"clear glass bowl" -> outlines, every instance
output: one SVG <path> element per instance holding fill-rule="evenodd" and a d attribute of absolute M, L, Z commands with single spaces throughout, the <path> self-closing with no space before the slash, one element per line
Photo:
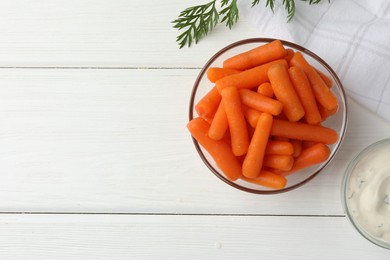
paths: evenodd
<path fill-rule="evenodd" d="M 370 223 L 362 220 L 364 214 L 371 214 L 371 223 L 379 223 L 379 220 L 383 217 L 374 217 L 375 212 L 381 207 L 385 206 L 388 212 L 388 206 L 377 204 L 380 203 L 390 203 L 381 197 L 378 192 L 379 189 L 372 190 L 370 193 L 369 200 L 357 200 L 362 194 L 358 189 L 364 189 L 378 187 L 374 185 L 366 186 L 369 179 L 373 180 L 374 177 L 378 177 L 378 169 L 382 168 L 378 164 L 379 160 L 383 161 L 388 165 L 390 145 L 390 138 L 379 141 L 368 146 L 355 156 L 349 164 L 345 173 L 341 189 L 342 204 L 347 217 L 358 232 L 364 237 L 373 243 L 384 248 L 390 249 L 390 233 L 388 238 L 384 239 L 378 236 L 380 233 L 379 225 L 374 225 L 374 227 L 370 227 L 365 223 Z M 369 204 L 364 206 L 366 211 L 359 216 L 358 206 L 362 204 L 362 201 Z M 381 189 L 385 188 L 390 194 L 389 187 L 380 187 Z M 386 181 L 381 180 L 381 184 L 385 184 Z M 388 171 L 389 171 L 390 166 L 386 166 Z M 366 175 L 368 170 L 368 175 Z"/>
<path fill-rule="evenodd" d="M 260 194 L 272 194 L 284 192 L 294 189 L 306 183 L 312 179 L 318 174 L 331 162 L 340 146 L 344 137 L 347 123 L 347 106 L 345 92 L 341 83 L 335 72 L 327 63 L 315 54 L 301 46 L 287 41 L 281 40 L 285 48 L 289 48 L 302 53 L 309 63 L 319 70 L 329 75 L 332 79 L 334 84 L 331 90 L 337 98 L 339 103 L 339 107 L 337 112 L 324 122 L 324 126 L 334 129 L 339 134 L 339 140 L 334 144 L 330 145 L 331 153 L 327 161 L 322 163 L 305 169 L 291 175 L 287 176 L 287 184 L 285 188 L 276 190 L 247 182 L 241 179 L 233 182 L 227 179 L 217 166 L 210 156 L 198 143 L 194 138 L 193 141 L 196 149 L 201 159 L 211 171 L 220 179 L 231 186 L 243 191 Z M 190 99 L 189 110 L 189 121 L 198 115 L 195 110 L 195 106 L 198 102 L 214 85 L 207 79 L 207 69 L 210 67 L 221 67 L 224 60 L 235 55 L 275 40 L 271 38 L 252 38 L 239 41 L 227 46 L 219 51 L 209 59 L 200 72 L 195 82 Z"/>

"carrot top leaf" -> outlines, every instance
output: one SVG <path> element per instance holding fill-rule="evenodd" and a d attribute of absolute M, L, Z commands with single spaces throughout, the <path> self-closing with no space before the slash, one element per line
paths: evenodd
<path fill-rule="evenodd" d="M 177 36 L 176 40 L 180 48 L 183 48 L 186 44 L 189 48 L 194 43 L 196 43 L 214 29 L 219 22 L 223 23 L 232 30 L 233 25 L 239 20 L 239 12 L 237 6 L 237 0 L 220 0 L 220 6 L 217 6 L 217 0 L 211 0 L 210 2 L 186 8 L 179 14 L 178 18 L 173 21 L 173 27 L 183 32 Z M 295 0 L 282 0 L 282 5 L 284 6 L 287 13 L 287 21 L 289 21 L 295 16 Z M 274 12 L 275 0 L 265 0 L 265 7 L 269 7 Z M 317 4 L 322 0 L 302 0 L 310 4 L 308 5 Z M 261 0 L 252 0 L 252 8 L 256 5 L 260 4 Z M 222 17 L 221 21 L 218 20 Z"/>
<path fill-rule="evenodd" d="M 290 21 L 293 17 L 295 14 L 295 4 L 294 0 L 283 0 L 283 4 L 285 7 L 286 12 L 287 10 L 287 20 Z"/>
<path fill-rule="evenodd" d="M 179 30 L 184 29 L 184 32 L 179 35 L 176 40 L 181 48 L 187 44 L 189 48 L 195 40 L 196 44 L 200 39 L 208 34 L 215 27 L 218 22 L 219 18 L 219 13 L 216 7 L 216 0 L 211 1 L 211 2 L 201 5 L 194 6 L 187 8 L 183 11 L 182 11 L 177 19 L 173 21 L 174 25 L 173 27 Z"/>
<path fill-rule="evenodd" d="M 234 24 L 235 23 L 238 21 L 239 15 L 238 9 L 237 6 L 237 0 L 231 0 L 233 1 L 226 0 L 222 0 L 221 3 L 221 7 L 224 8 L 220 11 L 220 15 L 224 16 L 223 17 L 221 21 L 222 23 L 225 22 L 226 22 L 226 26 L 228 26 L 230 30 Z"/>

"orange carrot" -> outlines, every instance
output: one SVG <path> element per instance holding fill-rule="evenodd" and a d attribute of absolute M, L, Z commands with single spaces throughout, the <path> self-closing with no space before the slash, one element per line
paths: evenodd
<path fill-rule="evenodd" d="M 327 144 L 331 144 L 335 143 L 338 139 L 338 135 L 336 131 L 330 128 L 325 127 L 320 125 L 312 125 L 304 123 L 296 122 L 291 122 L 284 120 L 273 119 L 273 125 L 271 131 L 271 136 L 277 136 L 284 137 L 301 140 L 314 141 L 323 143 Z"/>
<path fill-rule="evenodd" d="M 276 115 L 280 114 L 283 108 L 283 106 L 281 102 L 280 101 L 269 98 L 250 90 L 246 89 L 240 89 L 239 92 L 241 99 L 242 103 L 247 106 L 257 110 L 261 112 L 266 112 L 271 114 L 272 115 Z"/>
<path fill-rule="evenodd" d="M 246 124 L 247 122 L 247 126 L 248 132 L 249 140 L 251 140 L 255 131 L 255 128 L 251 126 L 248 122 L 247 120 Z"/>
<path fill-rule="evenodd" d="M 244 116 L 245 117 L 247 122 L 249 123 L 252 128 L 255 128 L 257 124 L 258 119 L 262 112 L 259 112 L 259 111 L 248 107 L 244 105 L 242 106 L 243 110 Z"/>
<path fill-rule="evenodd" d="M 284 114 L 282 110 L 281 113 L 278 115 L 274 116 L 274 119 L 287 120 L 288 120 L 287 115 L 286 117 L 285 112 Z"/>
<path fill-rule="evenodd" d="M 289 142 L 290 140 L 290 138 L 278 136 L 274 136 L 273 135 L 272 140 L 278 141 L 282 141 Z M 276 119 L 274 116 L 274 121 Z"/>
<path fill-rule="evenodd" d="M 330 88 L 333 86 L 333 82 L 332 78 L 324 73 L 318 69 L 314 68 L 322 79 L 326 85 Z"/>
<path fill-rule="evenodd" d="M 244 88 L 249 89 L 257 87 L 261 84 L 268 81 L 268 77 L 267 72 L 270 66 L 274 64 L 281 64 L 287 67 L 289 67 L 285 59 L 280 59 L 250 69 L 234 74 L 225 77 L 216 81 L 216 85 L 220 93 L 223 88 L 234 86 L 238 88 Z"/>
<path fill-rule="evenodd" d="M 245 177 L 250 178 L 256 178 L 259 174 L 261 170 L 266 147 L 268 141 L 273 119 L 271 115 L 267 113 L 262 113 L 259 117 L 255 130 L 254 134 L 250 142 L 247 154 L 244 161 L 242 165 L 242 173 Z"/>
<path fill-rule="evenodd" d="M 299 156 L 301 154 L 302 150 L 302 141 L 300 140 L 291 139 L 290 141 L 293 147 L 294 152 L 293 152 L 292 156 L 295 157 Z"/>
<path fill-rule="evenodd" d="M 286 56 L 283 58 L 289 63 L 295 52 L 291 49 L 289 48 L 287 49 L 286 50 Z"/>
<path fill-rule="evenodd" d="M 207 76 L 210 81 L 214 83 L 215 82 L 220 79 L 227 76 L 240 72 L 239 70 L 235 70 L 231 69 L 216 67 L 210 67 L 207 71 Z"/>
<path fill-rule="evenodd" d="M 275 155 L 293 155 L 294 151 L 294 148 L 291 142 L 286 141 L 270 140 L 269 140 L 266 147 L 265 154 L 268 155 L 272 154 Z"/>
<path fill-rule="evenodd" d="M 229 129 L 227 129 L 227 132 L 226 130 L 225 134 L 221 140 L 222 140 L 227 144 L 228 144 L 231 150 L 231 137 Z"/>
<path fill-rule="evenodd" d="M 310 83 L 305 74 L 303 70 L 295 66 L 291 66 L 288 70 L 290 78 L 295 90 L 298 95 L 303 107 L 305 112 L 304 117 L 307 123 L 312 124 L 316 124 L 321 122 L 321 117 Z"/>
<path fill-rule="evenodd" d="M 319 142 L 311 141 L 302 141 L 302 148 L 303 150 L 313 146 Z"/>
<path fill-rule="evenodd" d="M 293 166 L 294 160 L 293 156 L 289 155 L 265 155 L 264 157 L 263 166 L 264 166 L 279 170 L 286 171 L 290 170 Z"/>
<path fill-rule="evenodd" d="M 275 95 L 274 94 L 271 84 L 268 82 L 264 82 L 266 83 L 263 83 L 258 87 L 257 92 L 258 93 L 270 98 L 271 98 Z"/>
<path fill-rule="evenodd" d="M 275 64 L 269 68 L 268 72 L 268 76 L 275 95 L 277 99 L 283 104 L 283 112 L 289 120 L 294 122 L 300 120 L 304 116 L 305 112 L 300 100 L 289 77 L 288 71 L 283 65 Z"/>
<path fill-rule="evenodd" d="M 307 167 L 315 165 L 321 163 L 325 161 L 329 158 L 330 154 L 330 149 L 327 145 L 320 143 L 318 143 L 302 151 L 301 155 L 296 158 L 295 159 L 293 167 L 290 170 L 282 174 L 285 176 L 303 169 Z"/>
<path fill-rule="evenodd" d="M 203 118 L 208 122 L 211 123 L 212 119 L 218 108 L 219 104 L 221 100 L 221 96 L 218 91 L 216 87 L 213 87 L 206 95 L 199 100 L 195 107 L 195 109 L 198 115 Z"/>
<path fill-rule="evenodd" d="M 245 119 L 242 110 L 239 92 L 236 87 L 230 87 L 223 89 L 221 94 L 228 122 L 230 132 L 231 136 L 233 154 L 237 156 L 243 155 L 247 152 L 249 144 L 249 139 L 247 127 Z"/>
<path fill-rule="evenodd" d="M 300 52 L 296 52 L 290 62 L 290 66 L 296 66 L 302 69 L 306 74 L 311 84 L 313 91 L 315 97 L 317 101 L 327 109 L 330 110 L 335 109 L 338 105 L 337 97 L 333 94 L 317 72 L 306 60 Z"/>
<path fill-rule="evenodd" d="M 259 174 L 255 179 L 247 178 L 243 176 L 241 178 L 246 181 L 252 183 L 263 186 L 275 189 L 281 189 L 285 187 L 287 182 L 287 180 L 285 177 L 267 170 L 262 170 Z"/>
<path fill-rule="evenodd" d="M 321 116 L 321 120 L 322 122 L 326 120 L 329 117 L 334 114 L 338 111 L 338 107 L 334 108 L 336 109 L 329 110 L 323 107 L 322 105 L 318 104 L 317 103 L 319 111 L 319 112 Z"/>
<path fill-rule="evenodd" d="M 223 67 L 226 68 L 238 70 L 246 70 L 260 65 L 268 62 L 282 58 L 286 55 L 286 51 L 280 40 L 276 40 L 250 50 L 246 52 L 241 53 L 229 58 L 223 62 Z"/>
<path fill-rule="evenodd" d="M 223 101 L 221 100 L 220 104 L 216 112 L 212 121 L 209 129 L 208 134 L 211 139 L 218 140 L 222 139 L 225 134 L 227 129 L 228 129 L 228 123 L 226 113 L 224 107 Z"/>
<path fill-rule="evenodd" d="M 241 165 L 238 160 L 234 155 L 230 147 L 222 140 L 216 141 L 208 137 L 209 124 L 205 120 L 201 118 L 195 118 L 188 123 L 187 127 L 193 137 L 211 156 L 214 160 L 217 165 L 226 176 L 229 180 L 234 181 L 238 179 L 241 175 Z"/>

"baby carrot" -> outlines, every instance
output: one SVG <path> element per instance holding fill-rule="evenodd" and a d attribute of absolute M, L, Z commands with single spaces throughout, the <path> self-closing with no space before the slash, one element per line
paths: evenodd
<path fill-rule="evenodd" d="M 224 107 L 224 106 L 222 99 L 218 108 L 210 125 L 209 129 L 208 134 L 211 139 L 218 140 L 222 139 L 225 134 L 227 129 L 228 129 L 228 123 L 226 113 Z"/>
<path fill-rule="evenodd" d="M 235 70 L 231 69 L 216 67 L 210 67 L 207 71 L 207 76 L 210 81 L 214 83 L 215 82 L 220 79 L 227 76 L 240 72 L 239 70 Z"/>
<path fill-rule="evenodd" d="M 304 117 L 306 122 L 310 124 L 316 124 L 321 122 L 321 117 L 310 83 L 305 74 L 303 70 L 295 66 L 293 66 L 288 69 L 289 76 L 298 96 L 301 102 L 305 112 Z"/>
<path fill-rule="evenodd" d="M 283 58 L 289 63 L 295 52 L 291 49 L 289 48 L 287 49 L 286 50 L 286 56 Z"/>
<path fill-rule="evenodd" d="M 233 154 L 237 156 L 243 155 L 247 152 L 249 144 L 249 139 L 247 127 L 245 119 L 242 110 L 240 96 L 237 88 L 233 87 L 226 87 L 221 93 L 224 106 L 228 122 L 231 137 Z"/>
<path fill-rule="evenodd" d="M 283 171 L 287 171 L 291 169 L 293 166 L 294 160 L 293 156 L 289 155 L 265 155 L 264 158 L 263 162 L 263 166 Z"/>
<path fill-rule="evenodd" d="M 300 52 L 296 52 L 290 62 L 290 66 L 296 66 L 302 69 L 306 74 L 312 87 L 314 95 L 317 101 L 327 109 L 330 110 L 334 109 L 338 106 L 338 102 L 336 96 L 331 92 L 329 87 L 325 83 L 317 72 L 306 60 Z"/>
<path fill-rule="evenodd" d="M 330 149 L 327 145 L 320 143 L 318 143 L 302 151 L 301 155 L 296 158 L 295 159 L 293 167 L 286 173 L 283 175 L 287 175 L 298 171 L 307 167 L 315 165 L 325 161 L 329 158 L 330 154 Z"/>
<path fill-rule="evenodd" d="M 322 79 L 326 85 L 330 88 L 333 86 L 333 82 L 332 78 L 321 71 L 320 70 L 313 67 Z"/>
<path fill-rule="evenodd" d="M 273 125 L 271 131 L 271 136 L 277 136 L 284 137 L 301 140 L 312 141 L 318 142 L 326 144 L 331 144 L 335 143 L 338 139 L 338 135 L 336 131 L 330 128 L 325 127 L 320 125 L 312 125 L 305 123 L 296 122 L 292 122 L 285 120 L 273 119 Z"/>
<path fill-rule="evenodd" d="M 256 127 L 258 119 L 262 112 L 259 112 L 259 111 L 248 107 L 244 105 L 242 107 L 244 115 L 244 116 L 251 127 L 254 128 Z"/>
<path fill-rule="evenodd" d="M 272 154 L 277 155 L 293 155 L 294 151 L 294 148 L 292 143 L 288 141 L 269 140 L 266 147 L 265 154 L 268 155 Z"/>
<path fill-rule="evenodd" d="M 223 63 L 223 67 L 226 68 L 238 70 L 246 70 L 260 65 L 268 62 L 282 58 L 286 55 L 286 51 L 280 40 L 275 40 L 273 41 L 250 50 L 246 52 L 241 53 L 227 59 Z"/>
<path fill-rule="evenodd" d="M 322 122 L 326 120 L 329 117 L 337 112 L 338 108 L 338 107 L 335 108 L 331 110 L 329 110 L 323 107 L 322 105 L 318 104 L 317 103 L 319 111 L 319 112 L 321 116 L 321 120 Z"/>
<path fill-rule="evenodd" d="M 259 117 L 252 139 L 251 139 L 247 154 L 242 165 L 242 173 L 245 177 L 252 178 L 256 178 L 259 174 L 262 168 L 263 160 L 272 124 L 273 119 L 271 115 L 267 113 L 262 113 Z"/>
<path fill-rule="evenodd" d="M 251 126 L 247 121 L 246 124 L 247 122 L 247 126 L 249 139 L 250 141 L 251 139 L 252 138 L 255 131 L 255 128 Z"/>
<path fill-rule="evenodd" d="M 287 115 L 286 117 L 285 112 L 284 114 L 282 110 L 281 113 L 278 115 L 274 116 L 274 119 L 287 120 L 288 120 Z"/>
<path fill-rule="evenodd" d="M 225 77 L 216 81 L 216 85 L 220 93 L 223 88 L 234 86 L 238 88 L 244 88 L 249 89 L 257 87 L 261 84 L 268 81 L 268 77 L 267 72 L 270 66 L 274 64 L 283 64 L 287 69 L 288 65 L 285 59 L 279 59 L 247 70 L 234 74 Z"/>
<path fill-rule="evenodd" d="M 234 155 L 229 145 L 222 140 L 216 141 L 208 137 L 209 124 L 202 118 L 197 117 L 190 121 L 187 125 L 189 131 L 193 137 L 211 156 L 214 160 L 217 165 L 226 176 L 229 180 L 234 181 L 238 179 L 241 175 L 241 165 L 238 160 Z"/>
<path fill-rule="evenodd" d="M 240 89 L 239 92 L 241 99 L 242 103 L 247 106 L 257 110 L 261 112 L 266 112 L 271 114 L 272 115 L 276 115 L 280 114 L 283 108 L 283 106 L 281 102 L 277 100 L 270 98 L 267 97 L 250 90 L 246 89 Z"/>
<path fill-rule="evenodd" d="M 216 87 L 213 87 L 206 95 L 201 98 L 195 106 L 195 109 L 198 115 L 203 118 L 208 122 L 211 123 L 211 121 L 218 108 L 219 104 L 221 100 L 221 96 L 218 91 Z"/>
<path fill-rule="evenodd" d="M 303 150 L 313 146 L 314 145 L 318 143 L 319 142 L 311 141 L 302 141 L 302 148 Z"/>
<path fill-rule="evenodd" d="M 228 128 L 224 135 L 222 139 L 220 140 L 222 140 L 227 144 L 228 144 L 231 150 L 231 138 L 229 129 Z"/>
<path fill-rule="evenodd" d="M 290 138 L 279 136 L 274 136 L 273 135 L 272 140 L 278 141 L 282 141 L 289 142 L 290 140 Z M 274 121 L 276 119 L 278 119 L 274 117 Z"/>
<path fill-rule="evenodd" d="M 294 152 L 293 152 L 292 156 L 295 157 L 299 156 L 301 154 L 302 150 L 302 141 L 300 140 L 291 139 L 290 141 L 293 147 Z"/>
<path fill-rule="evenodd" d="M 274 94 L 271 84 L 268 82 L 264 82 L 266 83 L 263 83 L 258 87 L 257 92 L 258 93 L 270 98 L 271 98 L 275 95 Z"/>
<path fill-rule="evenodd" d="M 267 170 L 261 170 L 261 171 L 257 177 L 253 179 L 242 176 L 241 178 L 246 181 L 252 183 L 271 188 L 276 189 L 281 189 L 285 187 L 287 182 L 287 180 L 285 177 Z"/>
<path fill-rule="evenodd" d="M 300 120 L 304 116 L 305 112 L 297 94 L 291 81 L 286 67 L 276 64 L 270 67 L 268 71 L 268 76 L 273 90 L 276 97 L 283 105 L 283 112 L 289 120 L 294 122 Z"/>

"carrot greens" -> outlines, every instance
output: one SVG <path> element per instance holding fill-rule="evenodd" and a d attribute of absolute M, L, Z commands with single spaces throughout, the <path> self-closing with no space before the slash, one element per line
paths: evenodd
<path fill-rule="evenodd" d="M 212 0 L 210 2 L 186 8 L 179 14 L 178 18 L 173 21 L 173 27 L 179 30 L 182 30 L 182 33 L 178 35 L 176 40 L 180 48 L 182 48 L 187 45 L 189 47 L 194 43 L 196 43 L 214 29 L 219 22 L 224 23 L 230 30 L 239 18 L 239 11 L 237 5 L 237 0 L 220 0 L 217 6 L 217 0 Z M 295 0 L 282 0 L 282 4 L 287 12 L 287 21 L 291 20 L 295 14 Z M 276 0 L 265 0 L 265 7 L 269 7 L 273 12 Z M 313 4 L 317 4 L 322 0 L 302 0 L 309 3 L 309 5 Z M 252 7 L 260 4 L 261 0 L 252 0 Z M 220 17 L 222 18 L 220 22 Z"/>

